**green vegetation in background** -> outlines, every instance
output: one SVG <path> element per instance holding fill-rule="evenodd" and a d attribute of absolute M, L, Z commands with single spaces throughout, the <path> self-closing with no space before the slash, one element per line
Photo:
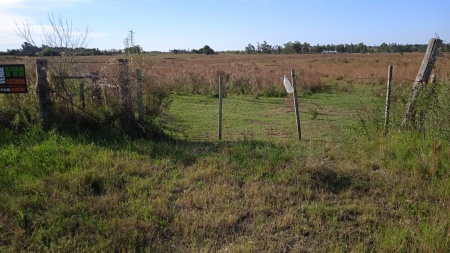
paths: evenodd
<path fill-rule="evenodd" d="M 329 52 L 342 53 L 398 53 L 421 52 L 425 52 L 428 44 L 402 44 L 392 43 L 388 44 L 383 42 L 381 45 L 369 46 L 362 43 L 352 44 L 332 44 L 312 45 L 308 42 L 290 41 L 282 45 L 269 45 L 266 40 L 261 43 L 257 42 L 256 46 L 250 43 L 242 50 L 232 51 L 225 50 L 225 53 L 229 52 L 253 54 L 305 54 Z M 39 47 L 28 42 L 24 42 L 19 49 L 9 49 L 5 52 L 0 52 L 0 55 L 31 56 L 59 56 L 61 51 L 68 50 L 62 48 L 54 47 L 50 47 L 46 45 Z M 80 56 L 109 55 L 116 55 L 124 53 L 167 53 L 153 50 L 145 50 L 138 45 L 133 45 L 122 50 L 120 49 L 100 50 L 97 48 L 86 48 L 82 47 L 73 49 L 73 53 Z M 199 49 L 194 49 L 190 50 L 184 49 L 171 49 L 168 53 L 175 54 L 201 54 L 212 55 L 218 53 L 207 45 Z M 441 52 L 450 52 L 450 43 L 443 43 Z"/>

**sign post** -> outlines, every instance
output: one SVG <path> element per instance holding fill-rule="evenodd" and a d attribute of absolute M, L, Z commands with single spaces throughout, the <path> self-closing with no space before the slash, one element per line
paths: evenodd
<path fill-rule="evenodd" d="M 294 104 L 296 117 L 297 129 L 299 140 L 301 140 L 301 129 L 299 113 L 298 106 L 298 102 L 296 86 L 296 78 L 295 71 L 291 69 L 292 86 L 289 80 L 285 75 L 283 79 L 283 83 L 288 93 L 293 93 Z"/>
<path fill-rule="evenodd" d="M 297 93 L 296 84 L 296 78 L 295 71 L 293 70 L 291 70 L 292 84 L 293 88 L 293 92 L 295 111 L 296 117 L 297 129 L 299 140 L 301 140 L 301 127 L 299 114 L 298 103 Z"/>
<path fill-rule="evenodd" d="M 387 90 L 386 97 L 386 103 L 385 116 L 384 135 L 386 135 L 388 131 L 389 123 L 390 104 L 391 89 L 392 81 L 392 72 L 393 66 L 391 65 L 389 65 L 388 74 Z"/>
<path fill-rule="evenodd" d="M 25 71 L 25 64 L 14 64 L 12 65 L 0 65 L 0 93 L 28 93 Z"/>
<path fill-rule="evenodd" d="M 223 95 L 223 78 L 221 75 L 219 78 L 219 115 L 218 124 L 219 140 L 222 140 L 222 113 Z"/>

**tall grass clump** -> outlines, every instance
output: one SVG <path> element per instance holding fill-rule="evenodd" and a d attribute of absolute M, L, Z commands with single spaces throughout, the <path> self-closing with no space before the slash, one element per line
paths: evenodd
<path fill-rule="evenodd" d="M 435 85 L 429 83 L 421 92 L 416 104 L 416 114 L 415 129 L 398 131 L 410 90 L 407 86 L 404 91 L 397 91 L 396 95 L 403 93 L 403 98 L 394 99 L 393 112 L 399 114 L 394 118 L 387 135 L 383 135 L 383 106 L 359 115 L 360 119 L 355 128 L 351 128 L 357 135 L 348 140 L 349 144 L 345 146 L 348 154 L 354 153 L 351 159 L 360 164 L 360 169 L 367 172 L 372 185 L 377 186 L 379 196 L 386 196 L 376 200 L 377 204 L 386 207 L 387 211 L 379 219 L 384 225 L 380 231 L 377 245 L 374 249 L 382 251 L 402 251 L 445 252 L 450 245 L 449 230 L 448 224 L 438 222 L 446 220 L 449 211 L 448 200 L 450 196 L 447 188 L 450 183 L 450 169 L 449 116 L 448 112 L 449 106 L 448 98 L 450 91 L 446 83 L 439 82 Z"/>
<path fill-rule="evenodd" d="M 450 137 L 450 128 L 448 127 L 450 124 L 450 116 L 448 112 L 450 109 L 450 101 L 447 99 L 450 95 L 450 89 L 447 81 L 442 81 L 435 84 L 428 84 L 421 93 L 417 103 L 417 113 L 416 120 L 419 130 L 425 135 L 430 135 L 430 137 L 439 138 L 448 140 Z"/>

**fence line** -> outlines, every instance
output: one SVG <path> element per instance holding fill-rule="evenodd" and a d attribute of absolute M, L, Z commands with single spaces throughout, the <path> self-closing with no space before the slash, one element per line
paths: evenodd
<path fill-rule="evenodd" d="M 71 104 L 71 106 L 79 109 L 90 116 L 93 116 L 85 110 L 86 103 L 85 96 L 86 89 L 84 79 L 91 79 L 91 87 L 92 97 L 99 101 L 102 100 L 102 87 L 111 87 L 108 84 L 104 85 L 96 83 L 101 79 L 107 76 L 101 76 L 93 72 L 84 74 L 56 76 L 57 81 L 63 82 L 66 79 L 77 79 L 81 80 L 78 93 L 81 101 L 81 105 L 77 105 L 72 99 L 71 97 L 66 97 L 61 95 L 49 85 L 47 78 L 47 67 L 48 61 L 45 59 L 36 59 L 37 77 L 37 85 L 36 92 L 38 96 L 41 119 L 46 124 L 51 122 L 52 118 L 52 104 L 51 97 L 55 96 Z M 120 101 L 122 109 L 121 118 L 121 122 L 125 129 L 131 129 L 131 126 L 134 121 L 133 105 L 131 91 L 131 80 L 129 76 L 128 63 L 127 59 L 117 59 L 118 65 L 119 77 L 120 81 L 116 87 L 120 87 L 119 91 Z M 143 113 L 140 114 L 140 119 L 143 119 Z M 98 64 L 102 62 L 94 62 Z"/>
<path fill-rule="evenodd" d="M 59 63 L 70 64 L 79 63 L 88 64 L 95 63 L 106 64 L 110 62 L 105 61 L 107 62 L 100 61 L 96 62 L 80 61 L 65 62 L 53 61 L 48 61 L 49 64 L 54 64 Z"/>
<path fill-rule="evenodd" d="M 357 80 L 379 80 L 383 79 L 383 80 L 387 78 L 383 77 L 375 78 L 377 77 L 372 77 L 370 78 L 354 78 Z M 398 77 L 397 78 L 393 78 L 392 80 L 401 81 L 414 81 L 414 79 L 411 79 Z"/>

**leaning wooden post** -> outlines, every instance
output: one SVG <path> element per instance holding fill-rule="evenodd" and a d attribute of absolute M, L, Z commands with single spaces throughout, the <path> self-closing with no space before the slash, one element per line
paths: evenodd
<path fill-rule="evenodd" d="M 386 135 L 388 131 L 389 123 L 390 104 L 391 89 L 392 75 L 392 70 L 393 66 L 391 65 L 389 65 L 388 74 L 387 90 L 386 97 L 386 103 L 385 116 L 384 135 Z"/>
<path fill-rule="evenodd" d="M 299 114 L 298 103 L 297 93 L 296 84 L 296 76 L 294 70 L 291 70 L 291 74 L 293 85 L 293 93 L 295 110 L 297 127 L 298 135 L 300 141 L 301 139 L 301 127 Z"/>
<path fill-rule="evenodd" d="M 133 106 L 130 88 L 130 80 L 128 68 L 128 59 L 118 59 L 119 69 L 119 85 L 122 103 L 122 125 L 124 129 L 131 130 L 131 127 L 134 122 L 134 115 Z"/>
<path fill-rule="evenodd" d="M 219 78 L 219 115 L 218 124 L 219 140 L 222 140 L 222 112 L 223 94 L 223 79 L 221 75 Z"/>
<path fill-rule="evenodd" d="M 406 106 L 406 108 L 401 124 L 401 129 L 410 129 L 414 127 L 415 123 L 416 110 L 415 109 L 415 104 L 421 90 L 425 85 L 428 81 L 433 67 L 436 59 L 437 51 L 441 44 L 443 40 L 432 38 L 429 42 L 423 61 L 417 76 L 413 85 L 411 95 L 409 100 Z"/>
<path fill-rule="evenodd" d="M 137 96 L 138 102 L 138 106 L 139 122 L 142 122 L 144 118 L 143 105 L 143 98 L 142 79 L 142 73 L 141 69 L 136 69 L 136 75 L 138 83 L 138 91 Z"/>
<path fill-rule="evenodd" d="M 38 99 L 40 116 L 43 124 L 47 126 L 50 122 L 52 117 L 52 113 L 50 93 L 51 89 L 47 80 L 47 59 L 36 59 L 36 75 L 37 77 L 36 92 Z"/>

